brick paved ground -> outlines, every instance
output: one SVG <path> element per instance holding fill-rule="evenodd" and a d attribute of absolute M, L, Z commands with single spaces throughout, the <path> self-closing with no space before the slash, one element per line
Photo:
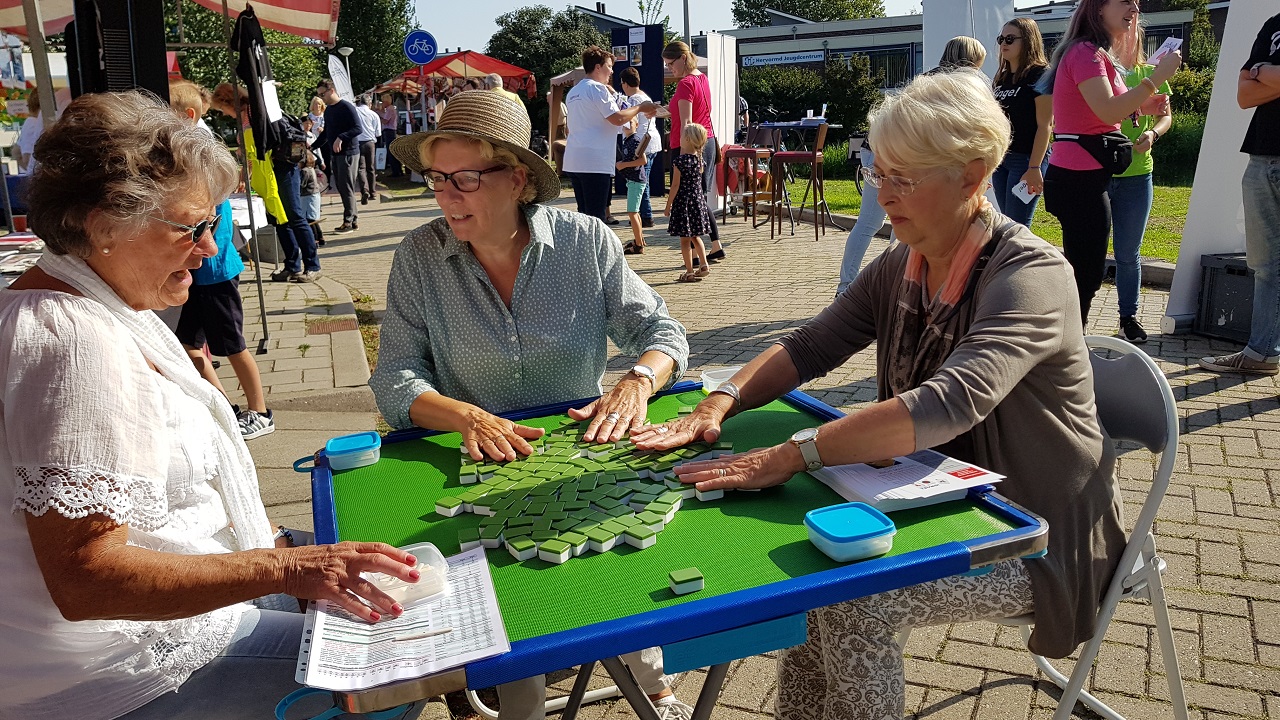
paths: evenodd
<path fill-rule="evenodd" d="M 1280 405 L 1275 378 L 1250 379 L 1199 372 L 1193 365 L 1198 356 L 1236 348 L 1190 335 L 1162 337 L 1154 333 L 1146 350 L 1157 360 L 1174 388 L 1183 424 L 1176 474 L 1156 524 L 1157 541 L 1169 565 L 1168 584 L 1182 670 L 1194 719 L 1280 718 L 1280 555 L 1274 548 L 1280 517 Z M 333 237 L 320 254 L 328 283 L 321 286 L 268 286 L 274 338 L 270 352 L 260 359 L 281 430 L 249 445 L 263 470 L 263 489 L 274 520 L 309 526 L 307 479 L 286 469 L 333 434 L 374 426 L 367 390 L 340 390 L 334 378 L 358 376 L 350 367 L 321 367 L 340 336 L 306 336 L 306 321 L 351 313 L 336 284 L 373 297 L 373 308 L 381 309 L 392 253 L 405 231 L 439 215 L 431 200 L 372 205 L 361 214 L 361 232 Z M 664 296 L 674 316 L 687 325 L 692 349 L 691 370 L 744 362 L 821 309 L 832 296 L 845 236 L 839 230 L 814 243 L 810 226 L 777 240 L 733 217 L 723 233 L 729 258 L 702 284 L 675 284 L 680 265 L 678 244 L 661 225 L 647 233 L 652 249 L 630 259 L 635 270 Z M 931 718 L 1049 718 L 1058 691 L 1036 675 L 1014 632 L 985 622 L 917 630 L 907 647 L 908 715 Z M 1165 680 L 1147 606 L 1130 603 L 1122 607 L 1091 678 L 1092 690 L 1133 719 L 1170 717 Z M 769 717 L 776 688 L 771 658 L 753 657 L 735 663 L 714 718 L 725 719 Z M 803 389 L 847 412 L 874 398 L 873 355 L 865 350 L 836 371 Z M 1147 452 L 1127 451 L 1120 459 L 1121 483 L 1130 517 L 1135 516 L 1153 472 L 1153 459 Z M 1099 334 L 1115 333 L 1115 291 L 1107 285 L 1096 305 L 1089 331 Z M 1150 331 L 1158 329 L 1166 294 L 1148 289 L 1142 295 L 1141 319 Z M 582 712 L 586 718 L 631 716 L 623 703 L 600 703 Z M 694 673 L 679 681 L 680 696 L 694 699 L 702 674 Z M 256 313 L 256 286 L 244 283 L 247 316 Z M 630 365 L 631 359 L 614 357 L 612 374 Z M 331 202 L 325 227 L 337 224 Z M 566 693 L 571 681 L 562 677 L 556 687 Z M 348 363 L 351 355 L 340 353 L 338 364 Z M 298 346 L 312 345 L 304 358 Z"/>

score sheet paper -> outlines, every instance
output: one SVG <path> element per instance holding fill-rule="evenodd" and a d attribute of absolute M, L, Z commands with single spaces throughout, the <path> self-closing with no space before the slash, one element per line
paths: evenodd
<path fill-rule="evenodd" d="M 894 458 L 889 466 L 879 467 L 867 464 L 854 464 L 821 468 L 810 473 L 848 500 L 863 502 L 885 512 L 949 501 L 965 497 L 969 488 L 999 482 L 1004 476 L 926 449 L 901 457 Z"/>
<path fill-rule="evenodd" d="M 416 678 L 510 651 L 510 645 L 502 621 L 484 548 L 475 548 L 447 559 L 449 590 L 442 598 L 407 609 L 400 618 L 387 617 L 372 625 L 322 600 L 311 604 L 307 614 L 296 677 L 300 684 L 332 691 L 357 691 L 399 680 Z"/>

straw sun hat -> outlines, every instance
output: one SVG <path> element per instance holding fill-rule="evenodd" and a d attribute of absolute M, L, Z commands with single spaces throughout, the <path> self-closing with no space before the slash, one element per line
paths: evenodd
<path fill-rule="evenodd" d="M 421 144 L 428 138 L 435 136 L 482 139 L 510 151 L 531 170 L 529 180 L 537 190 L 532 203 L 543 203 L 560 196 L 560 181 L 555 171 L 546 160 L 528 149 L 527 144 L 531 136 L 531 123 L 525 108 L 499 93 L 486 90 L 474 90 L 460 93 L 448 100 L 435 131 L 415 133 L 395 139 L 388 150 L 409 169 L 422 174 L 424 169 L 420 153 Z"/>

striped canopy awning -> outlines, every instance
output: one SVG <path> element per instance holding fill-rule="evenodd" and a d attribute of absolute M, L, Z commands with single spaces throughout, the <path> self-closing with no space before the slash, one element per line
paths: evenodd
<path fill-rule="evenodd" d="M 228 0 L 227 7 L 234 20 L 247 4 L 252 5 L 262 26 L 326 43 L 335 42 L 340 0 L 237 0 Z M 73 18 L 72 0 L 37 0 L 44 20 L 45 35 L 60 33 Z M 25 38 L 27 33 L 22 0 L 0 0 L 0 29 Z M 222 0 L 193 0 L 198 4 L 218 13 L 222 12 Z"/>
<path fill-rule="evenodd" d="M 401 78 L 410 79 L 423 84 L 429 79 L 438 78 L 481 78 L 494 73 L 505 79 L 514 80 L 514 86 L 526 89 L 530 98 L 534 97 L 536 93 L 535 79 L 532 72 L 478 52 L 468 50 L 437 58 L 430 63 L 413 68 L 401 74 Z"/>

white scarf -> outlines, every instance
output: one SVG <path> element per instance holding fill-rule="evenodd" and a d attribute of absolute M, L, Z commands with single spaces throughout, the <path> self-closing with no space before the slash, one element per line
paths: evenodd
<path fill-rule="evenodd" d="M 200 375 L 175 336 L 153 312 L 132 310 L 82 259 L 69 255 L 56 255 L 46 250 L 37 265 L 48 274 L 72 286 L 84 296 L 100 303 L 131 333 L 144 357 L 183 392 L 209 410 L 219 431 L 210 440 L 216 453 L 218 469 L 210 482 L 220 494 L 230 519 L 240 550 L 274 547 L 273 534 L 261 500 L 254 463 L 241 434 L 238 422 L 224 396 Z"/>

